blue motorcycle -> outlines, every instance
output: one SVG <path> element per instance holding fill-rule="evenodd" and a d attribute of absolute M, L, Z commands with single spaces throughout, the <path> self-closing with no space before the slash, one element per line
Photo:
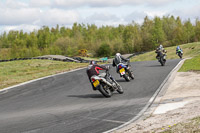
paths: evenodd
<path fill-rule="evenodd" d="M 134 79 L 134 75 L 132 69 L 131 71 L 131 66 L 128 62 L 128 64 L 119 63 L 117 66 L 117 71 L 120 75 L 120 77 L 122 77 L 127 81 L 131 81 L 129 80 Z"/>

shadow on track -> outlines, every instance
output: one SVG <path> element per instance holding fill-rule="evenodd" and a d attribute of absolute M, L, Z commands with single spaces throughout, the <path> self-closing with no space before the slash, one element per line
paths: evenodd
<path fill-rule="evenodd" d="M 124 79 L 116 79 L 117 82 L 128 82 Z"/>
<path fill-rule="evenodd" d="M 71 97 L 84 98 L 105 98 L 103 95 L 99 94 L 88 94 L 84 95 L 70 95 L 67 97 Z"/>
<path fill-rule="evenodd" d="M 163 66 L 162 66 L 158 64 L 159 65 L 157 65 L 145 66 L 148 67 L 165 67 Z M 165 66 L 167 66 L 166 64 Z"/>

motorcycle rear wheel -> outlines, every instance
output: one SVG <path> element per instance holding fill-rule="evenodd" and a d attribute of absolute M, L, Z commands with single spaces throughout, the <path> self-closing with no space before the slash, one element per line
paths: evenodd
<path fill-rule="evenodd" d="M 131 80 L 128 74 L 126 73 L 127 74 L 123 75 L 123 77 L 126 81 L 130 81 Z"/>
<path fill-rule="evenodd" d="M 112 92 L 108 87 L 107 85 L 104 86 L 102 85 L 99 86 L 99 91 L 101 92 L 104 97 L 108 98 L 112 96 Z"/>

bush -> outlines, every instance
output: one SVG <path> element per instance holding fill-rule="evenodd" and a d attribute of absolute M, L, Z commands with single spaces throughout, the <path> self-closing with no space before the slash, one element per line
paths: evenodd
<path fill-rule="evenodd" d="M 97 52 L 97 55 L 102 57 L 103 56 L 109 57 L 111 54 L 111 49 L 109 45 L 105 43 L 103 45 L 102 43 Z"/>

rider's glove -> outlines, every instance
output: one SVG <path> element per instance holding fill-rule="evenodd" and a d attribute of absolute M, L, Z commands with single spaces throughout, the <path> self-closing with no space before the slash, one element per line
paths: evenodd
<path fill-rule="evenodd" d="M 106 66 L 106 69 L 109 70 L 110 68 L 110 66 Z"/>

